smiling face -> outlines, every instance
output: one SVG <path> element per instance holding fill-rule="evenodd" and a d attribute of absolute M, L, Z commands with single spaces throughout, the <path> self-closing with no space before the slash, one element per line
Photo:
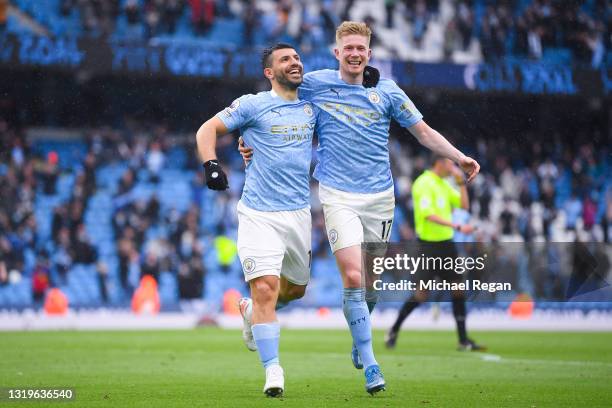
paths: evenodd
<path fill-rule="evenodd" d="M 356 78 L 363 75 L 364 70 L 371 56 L 371 50 L 369 47 L 369 41 L 368 37 L 358 34 L 349 34 L 342 37 L 338 40 L 334 51 L 335 55 L 339 62 L 340 70 L 342 75 Z"/>
<path fill-rule="evenodd" d="M 303 66 L 299 56 L 293 48 L 284 48 L 273 51 L 270 57 L 271 62 L 269 67 L 264 68 L 264 74 L 271 82 L 276 82 L 281 86 L 293 90 L 297 89 L 303 81 Z"/>

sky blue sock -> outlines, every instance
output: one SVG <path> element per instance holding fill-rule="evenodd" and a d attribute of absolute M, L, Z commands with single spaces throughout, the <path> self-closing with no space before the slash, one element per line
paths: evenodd
<path fill-rule="evenodd" d="M 258 352 L 262 363 L 265 368 L 275 364 L 279 365 L 278 349 L 279 351 L 280 326 L 278 322 L 266 323 L 256 324 L 252 326 L 252 333 L 258 348 Z"/>
<path fill-rule="evenodd" d="M 345 288 L 343 294 L 343 311 L 353 338 L 353 341 L 357 348 L 365 368 L 377 364 L 374 355 L 372 347 L 372 338 L 370 318 L 368 307 L 364 298 L 365 290 L 361 288 Z"/>

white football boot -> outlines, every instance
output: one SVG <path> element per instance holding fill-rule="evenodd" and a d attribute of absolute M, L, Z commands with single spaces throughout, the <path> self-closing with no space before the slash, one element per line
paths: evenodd
<path fill-rule="evenodd" d="M 283 370 L 281 366 L 277 364 L 269 366 L 266 370 L 266 382 L 263 391 L 268 397 L 281 397 L 284 391 L 284 374 Z"/>
<path fill-rule="evenodd" d="M 252 299 L 244 297 L 238 301 L 239 310 L 243 319 L 243 324 L 242 337 L 245 344 L 248 350 L 253 351 L 257 351 L 257 345 L 254 339 L 251 327 L 252 307 Z"/>

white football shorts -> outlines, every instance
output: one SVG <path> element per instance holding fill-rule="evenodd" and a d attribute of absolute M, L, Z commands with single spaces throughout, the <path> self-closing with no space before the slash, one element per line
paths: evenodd
<path fill-rule="evenodd" d="M 255 278 L 267 275 L 283 276 L 290 282 L 297 285 L 306 285 L 310 280 L 311 250 L 311 232 L 312 224 L 310 207 L 293 211 L 280 211 L 268 212 L 251 209 L 240 201 L 237 206 L 239 222 L 237 244 L 239 257 L 241 262 L 244 275 L 247 282 Z"/>
<path fill-rule="evenodd" d="M 392 187 L 382 192 L 372 194 L 352 193 L 339 190 L 319 184 L 319 196 L 323 209 L 327 233 L 332 252 L 336 252 L 337 250 L 367 242 L 385 243 L 389 242 L 395 207 L 394 187 Z"/>

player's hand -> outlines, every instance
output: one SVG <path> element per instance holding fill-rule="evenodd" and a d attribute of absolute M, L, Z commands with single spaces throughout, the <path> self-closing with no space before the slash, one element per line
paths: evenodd
<path fill-rule="evenodd" d="M 380 73 L 378 69 L 374 67 L 370 66 L 366 66 L 364 70 L 363 79 L 362 85 L 367 88 L 374 87 L 378 84 L 380 77 Z"/>
<path fill-rule="evenodd" d="M 227 177 L 219 163 L 215 160 L 210 160 L 204 163 L 206 183 L 209 189 L 214 190 L 220 191 L 225 190 L 229 187 Z"/>
<path fill-rule="evenodd" d="M 451 168 L 451 174 L 455 180 L 456 183 L 460 186 L 465 184 L 465 177 L 464 173 L 457 165 L 453 164 Z"/>
<path fill-rule="evenodd" d="M 468 183 L 472 181 L 480 171 L 480 166 L 477 161 L 472 158 L 467 156 L 463 156 L 459 161 L 458 164 L 461 168 L 468 176 L 467 181 Z"/>
<path fill-rule="evenodd" d="M 238 149 L 242 157 L 246 167 L 250 161 L 251 161 L 253 153 L 253 149 L 249 147 L 245 146 L 244 141 L 242 137 L 239 137 L 238 142 Z"/>

